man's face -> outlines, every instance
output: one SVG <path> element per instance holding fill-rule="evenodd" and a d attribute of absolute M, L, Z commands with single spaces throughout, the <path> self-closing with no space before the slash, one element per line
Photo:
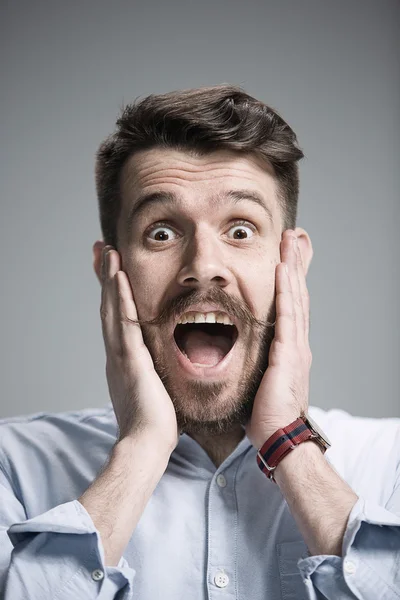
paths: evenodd
<path fill-rule="evenodd" d="M 235 423 L 246 424 L 249 420 L 256 391 L 268 364 L 269 348 L 274 335 L 274 326 L 256 326 L 255 319 L 273 323 L 275 319 L 275 269 L 280 260 L 280 245 L 283 222 L 277 199 L 277 187 L 271 167 L 252 155 L 241 156 L 231 151 L 217 151 L 202 157 L 193 157 L 190 153 L 169 149 L 151 149 L 135 154 L 124 167 L 121 180 L 122 208 L 118 226 L 119 251 L 122 259 L 122 269 L 128 274 L 139 319 L 158 319 L 156 325 L 142 324 L 142 332 L 156 369 L 175 407 L 179 429 L 187 433 L 215 434 L 229 431 Z M 177 324 L 177 318 L 183 314 L 200 321 L 199 313 L 225 312 L 236 326 L 220 324 Z M 142 203 L 144 196 L 150 196 L 154 200 Z M 141 204 L 141 209 L 131 214 Z"/>

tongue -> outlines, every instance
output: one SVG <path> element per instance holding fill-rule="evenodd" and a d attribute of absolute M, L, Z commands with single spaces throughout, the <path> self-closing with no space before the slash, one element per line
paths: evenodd
<path fill-rule="evenodd" d="M 190 361 L 194 363 L 210 366 L 213 366 L 220 362 L 229 351 L 231 347 L 231 343 L 229 337 L 221 335 L 210 335 L 200 330 L 189 330 L 184 335 L 181 341 L 183 349 Z"/>

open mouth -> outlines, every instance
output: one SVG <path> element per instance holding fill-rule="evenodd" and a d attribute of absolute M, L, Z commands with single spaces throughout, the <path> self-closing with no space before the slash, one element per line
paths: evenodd
<path fill-rule="evenodd" d="M 223 360 L 233 347 L 238 337 L 238 332 L 235 325 L 228 325 L 220 323 L 188 323 L 177 325 L 174 331 L 174 338 L 177 346 L 182 354 L 195 366 L 207 367 L 211 367 L 215 366 Z"/>

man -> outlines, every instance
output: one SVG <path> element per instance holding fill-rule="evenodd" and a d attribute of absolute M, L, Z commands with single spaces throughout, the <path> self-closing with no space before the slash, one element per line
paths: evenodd
<path fill-rule="evenodd" d="M 197 599 L 389 599 L 400 598 L 400 419 L 361 419 L 340 411 L 309 407 L 309 299 L 305 280 L 312 256 L 312 244 L 306 231 L 296 226 L 298 190 L 298 161 L 303 156 L 292 130 L 275 111 L 235 87 L 224 85 L 149 97 L 124 109 L 115 131 L 98 149 L 96 176 L 103 240 L 94 244 L 94 268 L 102 287 L 101 318 L 107 358 L 106 371 L 112 405 L 104 409 L 4 419 L 1 426 L 1 580 L 4 599 Z"/>

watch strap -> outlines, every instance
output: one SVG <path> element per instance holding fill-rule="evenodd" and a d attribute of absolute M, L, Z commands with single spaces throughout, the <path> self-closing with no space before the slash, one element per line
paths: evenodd
<path fill-rule="evenodd" d="M 265 475 L 276 483 L 274 476 L 274 470 L 279 463 L 290 451 L 294 450 L 296 446 L 305 441 L 312 439 L 316 437 L 301 417 L 300 417 L 287 426 L 279 429 L 270 437 L 258 451 L 257 456 L 257 463 L 259 467 Z"/>

